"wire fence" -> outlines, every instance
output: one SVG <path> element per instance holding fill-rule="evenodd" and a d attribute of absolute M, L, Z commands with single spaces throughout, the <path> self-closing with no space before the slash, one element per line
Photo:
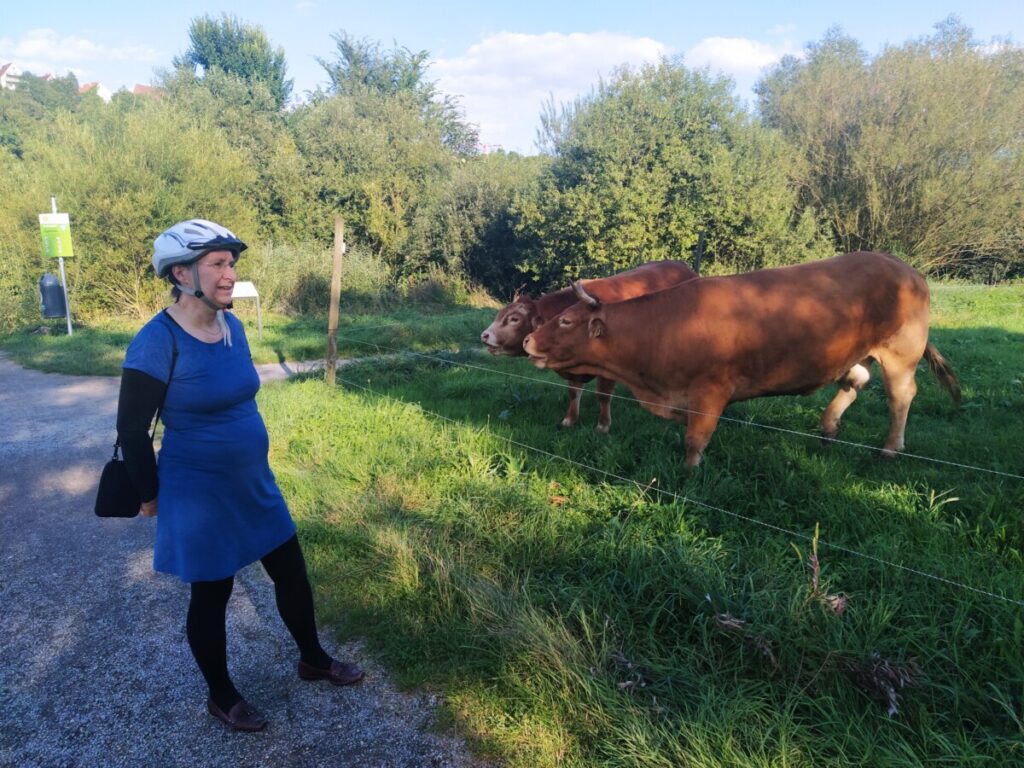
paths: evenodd
<path fill-rule="evenodd" d="M 619 482 L 630 484 L 682 503 L 697 506 L 784 535 L 809 542 L 816 541 L 814 536 L 770 523 L 687 496 L 655 487 L 650 483 L 644 483 L 531 445 L 505 435 L 496 434 L 495 436 L 511 445 Z M 868 554 L 844 545 L 831 542 L 817 537 L 818 547 L 824 547 L 912 575 L 1013 605 L 1024 608 L 1024 599 L 1010 597 L 874 555 Z M 343 377 L 338 378 L 342 384 L 379 396 L 385 396 L 370 387 Z M 421 407 L 423 412 L 434 418 L 459 426 L 462 422 Z"/>
<path fill-rule="evenodd" d="M 569 386 L 561 381 L 496 370 L 491 367 L 453 360 L 435 355 L 390 347 L 377 342 L 368 342 L 350 337 L 338 336 L 339 340 L 396 354 L 413 356 L 453 366 L 482 371 L 490 374 L 568 390 Z M 717 418 L 722 421 L 815 440 L 880 453 L 884 450 L 880 447 L 768 424 L 722 415 Z M 920 461 L 1017 480 L 1024 480 L 1024 475 L 997 469 L 937 458 L 915 453 L 900 451 L 898 456 Z M 664 408 L 664 404 L 654 404 L 637 398 L 611 393 L 609 397 L 643 405 L 657 405 Z M 678 407 L 668 407 L 674 413 L 705 415 L 702 411 Z M 393 326 L 405 328 L 401 323 Z"/>
<path fill-rule="evenodd" d="M 616 481 L 635 485 L 676 501 L 690 504 L 769 530 L 797 539 L 810 542 L 815 539 L 811 535 L 779 526 L 693 498 L 644 484 L 636 480 L 527 444 L 505 435 L 496 436 L 517 447 Z M 1024 607 L 1024 599 L 1014 598 L 848 547 L 818 538 L 817 545 L 931 581 L 1020 607 Z M 395 356 L 410 356 L 449 366 L 461 367 L 511 379 L 569 390 L 569 385 L 559 380 L 524 375 L 426 353 L 392 347 L 377 341 L 371 342 L 340 334 L 338 340 L 390 353 Z M 719 420 L 745 426 L 877 452 L 883 449 L 874 446 L 757 422 L 747 419 L 738 419 L 721 415 Z M 899 456 L 940 465 L 1017 480 L 1024 480 L 1024 475 L 1006 471 L 900 451 Z M 359 326 L 358 330 L 408 329 L 407 325 L 400 323 L 386 323 L 373 326 Z M 378 392 L 367 386 L 340 376 L 340 383 L 380 396 Z M 461 424 L 456 420 L 429 410 L 422 410 L 430 416 L 457 425 Z M 642 404 L 651 404 L 635 398 L 612 393 L 610 397 Z M 670 408 L 677 413 L 702 413 L 691 409 Z"/>

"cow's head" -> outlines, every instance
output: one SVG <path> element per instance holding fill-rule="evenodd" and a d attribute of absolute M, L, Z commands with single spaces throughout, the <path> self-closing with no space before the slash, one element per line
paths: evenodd
<path fill-rule="evenodd" d="M 602 341 L 606 333 L 605 309 L 599 300 L 587 294 L 579 283 L 571 283 L 580 302 L 571 306 L 548 322 L 541 325 L 524 340 L 523 349 L 536 367 L 559 370 L 587 363 L 594 346 Z"/>
<path fill-rule="evenodd" d="M 535 328 L 543 324 L 544 320 L 539 314 L 536 302 L 529 297 L 517 295 L 511 303 L 500 311 L 493 322 L 481 334 L 481 340 L 492 354 L 523 356 L 523 343 L 527 335 Z"/>

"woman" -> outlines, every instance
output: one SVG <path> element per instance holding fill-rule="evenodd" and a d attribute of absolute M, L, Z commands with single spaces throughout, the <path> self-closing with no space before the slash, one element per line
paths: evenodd
<path fill-rule="evenodd" d="M 364 676 L 360 667 L 332 659 L 321 647 L 316 630 L 312 594 L 294 524 L 268 464 L 268 436 L 254 399 L 260 385 L 241 322 L 229 313 L 237 258 L 247 246 L 223 226 L 195 218 L 174 225 L 154 240 L 153 264 L 157 274 L 170 280 L 175 303 L 155 316 L 137 333 L 126 354 L 119 399 L 117 427 L 127 469 L 143 501 L 140 512 L 145 517 L 157 517 L 154 570 L 176 575 L 192 586 L 186 626 L 189 645 L 209 688 L 208 711 L 234 730 L 260 731 L 268 721 L 236 691 L 227 669 L 225 614 L 236 571 L 258 559 L 274 582 L 278 611 L 299 647 L 298 675 L 304 680 L 328 680 L 339 686 L 356 682 Z M 165 428 L 158 467 L 147 430 L 160 405 Z"/>

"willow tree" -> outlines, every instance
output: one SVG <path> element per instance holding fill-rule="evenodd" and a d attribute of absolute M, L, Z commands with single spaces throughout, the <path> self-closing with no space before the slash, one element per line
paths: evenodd
<path fill-rule="evenodd" d="M 793 168 L 803 204 L 816 209 L 831 227 L 837 246 L 843 250 L 874 249 L 896 252 L 920 268 L 989 276 L 1024 269 L 1024 245 L 1020 220 L 1024 196 L 1024 50 L 1005 44 L 981 45 L 959 21 L 951 17 L 938 25 L 933 36 L 887 48 L 871 60 L 853 40 L 833 29 L 819 42 L 808 46 L 804 59 L 787 58 L 757 85 L 760 112 L 766 125 L 778 129 L 807 162 Z"/>

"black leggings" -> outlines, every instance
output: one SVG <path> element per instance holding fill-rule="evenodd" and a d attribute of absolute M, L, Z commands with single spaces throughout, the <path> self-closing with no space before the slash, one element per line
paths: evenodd
<path fill-rule="evenodd" d="M 189 645 L 210 690 L 210 697 L 225 712 L 242 698 L 230 680 L 227 665 L 226 638 L 226 607 L 233 588 L 234 576 L 222 580 L 191 583 L 191 593 L 186 626 Z M 302 662 L 324 669 L 330 665 L 331 658 L 321 647 L 316 629 L 312 593 L 297 536 L 293 537 L 261 559 L 262 565 L 274 583 L 277 608 L 286 626 L 298 645 Z"/>

